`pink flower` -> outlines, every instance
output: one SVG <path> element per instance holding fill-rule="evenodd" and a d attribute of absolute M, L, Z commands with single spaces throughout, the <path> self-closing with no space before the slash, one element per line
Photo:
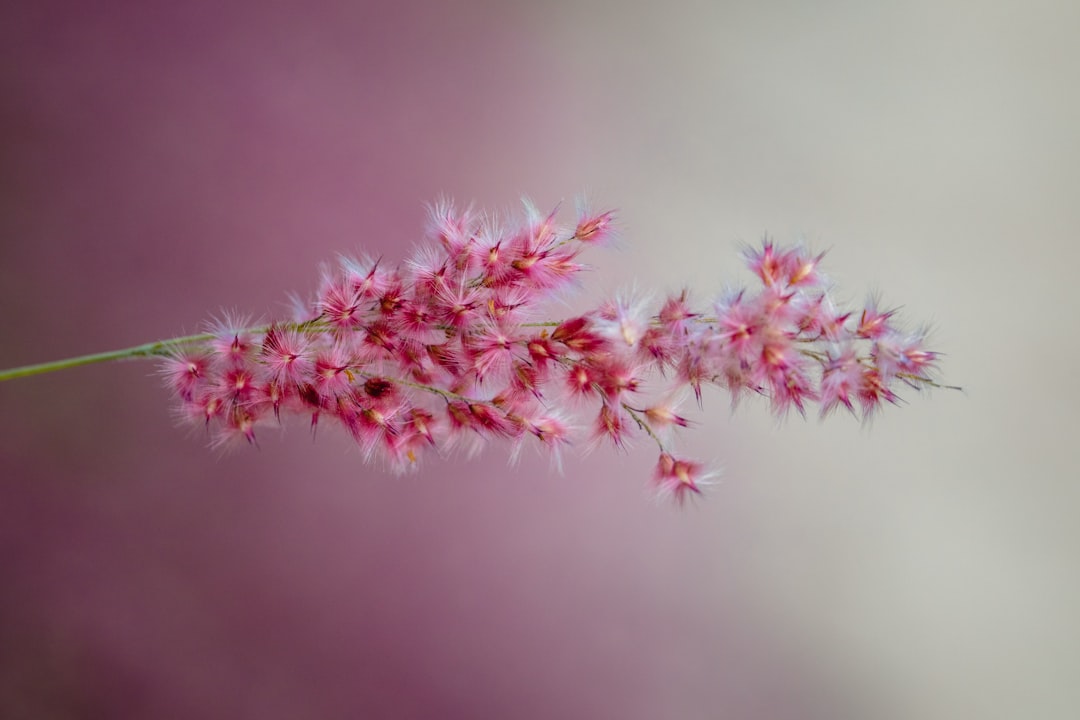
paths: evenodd
<path fill-rule="evenodd" d="M 607 348 L 608 340 L 594 326 L 589 317 L 581 316 L 566 321 L 560 324 L 551 335 L 552 340 L 565 346 L 568 350 L 585 355 L 599 353 Z"/>
<path fill-rule="evenodd" d="M 189 420 L 209 427 L 219 444 L 239 439 L 253 444 L 258 426 L 293 414 L 309 418 L 313 428 L 322 417 L 346 429 L 368 457 L 401 471 L 415 466 L 423 455 L 508 441 L 515 457 L 526 445 L 557 458 L 583 426 L 590 441 L 626 449 L 633 438 L 655 442 L 660 454 L 652 482 L 659 493 L 679 503 L 700 493 L 716 475 L 696 461 L 680 458 L 668 447 L 676 434 L 692 425 L 677 405 L 691 390 L 700 404 L 710 386 L 730 392 L 733 402 L 745 395 L 764 395 L 776 414 L 804 413 L 816 401 L 823 417 L 839 406 L 866 419 L 887 403 L 899 403 L 895 385 L 931 386 L 939 355 L 925 347 L 925 332 L 904 332 L 893 311 L 880 311 L 876 299 L 859 309 L 837 307 L 829 296 L 818 256 L 799 246 L 785 249 L 768 240 L 745 256 L 758 282 L 697 308 L 685 289 L 654 304 L 643 294 L 619 295 L 586 312 L 555 321 L 543 309 L 584 267 L 576 260 L 584 248 L 612 238 L 613 214 L 581 208 L 574 227 L 560 227 L 555 213 L 544 214 L 527 204 L 525 221 L 515 227 L 490 221 L 441 201 L 431 209 L 428 243 L 399 269 L 369 258 L 343 259 L 336 270 L 325 270 L 316 299 L 296 313 L 296 320 L 255 327 L 226 317 L 186 347 L 170 347 L 162 362 L 162 374 Z"/>
<path fill-rule="evenodd" d="M 631 430 L 624 415 L 618 410 L 605 403 L 600 406 L 600 410 L 594 421 L 592 441 L 595 444 L 606 439 L 614 446 L 621 449 L 625 449 Z"/>
<path fill-rule="evenodd" d="M 573 238 L 581 242 L 589 244 L 601 244 L 609 242 L 614 238 L 614 211 L 595 212 L 590 208 L 588 202 L 580 198 L 577 204 L 578 216 L 578 221 L 573 233 Z"/>
<path fill-rule="evenodd" d="M 764 319 L 758 307 L 744 299 L 744 293 L 740 292 L 730 298 L 716 304 L 716 316 L 719 327 L 715 337 L 723 343 L 721 351 L 732 356 L 741 363 L 750 363 L 760 352 L 760 336 L 762 332 Z"/>
<path fill-rule="evenodd" d="M 634 348 L 647 332 L 652 318 L 648 310 L 649 299 L 644 296 L 636 296 L 632 293 L 618 295 L 614 300 L 605 301 L 596 312 L 597 320 L 595 324 L 598 332 L 610 342 L 621 343 L 630 348 Z M 660 320 L 664 321 L 662 314 Z"/>
<path fill-rule="evenodd" d="M 856 331 L 856 335 L 861 338 L 872 339 L 879 338 L 891 330 L 889 322 L 896 310 L 882 311 L 878 309 L 878 301 L 873 297 L 862 311 Z"/>
<path fill-rule="evenodd" d="M 698 313 L 692 311 L 688 303 L 688 291 L 684 288 L 679 295 L 671 295 L 666 299 L 657 316 L 660 325 L 667 328 L 673 333 L 677 334 L 686 331 L 690 321 L 699 316 Z"/>
<path fill-rule="evenodd" d="M 182 400 L 188 402 L 192 401 L 196 390 L 200 385 L 209 369 L 209 358 L 202 354 L 178 353 L 174 355 L 168 355 L 162 360 L 160 373 L 165 380 L 167 386 Z"/>
<path fill-rule="evenodd" d="M 677 400 L 670 400 L 656 404 L 646 408 L 642 411 L 652 427 L 658 429 L 664 429 L 672 427 L 688 427 L 690 423 L 687 419 L 675 412 L 679 405 Z"/>
<path fill-rule="evenodd" d="M 430 209 L 427 237 L 438 242 L 450 262 L 456 266 L 459 271 L 467 271 L 469 261 L 473 257 L 469 247 L 475 242 L 479 218 L 470 207 L 459 213 L 454 207 L 453 203 L 446 199 L 439 199 Z"/>
<path fill-rule="evenodd" d="M 267 330 L 263 340 L 260 355 L 269 376 L 285 386 L 295 386 L 312 374 L 313 362 L 309 352 L 310 340 L 295 329 L 283 328 L 273 323 Z"/>
<path fill-rule="evenodd" d="M 677 458 L 667 452 L 661 452 L 653 477 L 653 481 L 660 497 L 669 497 L 681 506 L 688 498 L 702 494 L 704 488 L 708 486 L 716 476 L 716 472 L 706 472 L 702 464 L 694 461 Z"/>
<path fill-rule="evenodd" d="M 518 341 L 514 330 L 490 318 L 462 341 L 471 369 L 476 375 L 478 381 L 482 382 L 493 377 L 502 377 L 506 375 L 512 364 L 523 351 Z"/>
<path fill-rule="evenodd" d="M 837 351 L 830 351 L 823 369 L 820 393 L 820 413 L 823 418 L 841 404 L 854 414 L 855 409 L 851 398 L 857 397 L 863 380 L 863 368 L 858 359 L 854 345 L 850 344 Z"/>

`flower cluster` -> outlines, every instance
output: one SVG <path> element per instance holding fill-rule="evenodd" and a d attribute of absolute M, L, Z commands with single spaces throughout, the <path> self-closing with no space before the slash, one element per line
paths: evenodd
<path fill-rule="evenodd" d="M 294 319 L 253 328 L 242 322 L 222 321 L 202 341 L 173 347 L 162 368 L 186 418 L 208 426 L 218 443 L 239 437 L 253 443 L 257 426 L 285 415 L 305 415 L 313 427 L 325 419 L 344 427 L 369 458 L 380 458 L 396 469 L 409 468 L 425 451 L 463 447 L 472 452 L 493 438 L 510 442 L 516 452 L 528 442 L 557 456 L 583 423 L 591 441 L 623 448 L 633 437 L 648 437 L 660 448 L 653 481 L 659 491 L 679 501 L 700 492 L 714 475 L 702 464 L 677 456 L 670 446 L 673 431 L 689 424 L 678 408 L 681 395 L 692 391 L 700 404 L 704 385 L 725 388 L 735 401 L 748 393 L 764 395 L 779 415 L 817 403 L 823 416 L 840 407 L 867 418 L 885 403 L 897 403 L 896 384 L 930 385 L 937 355 L 924 348 L 924 333 L 905 334 L 895 323 L 894 313 L 871 304 L 857 311 L 837 309 L 831 301 L 816 257 L 800 246 L 782 250 L 768 241 L 745 256 L 761 285 L 725 295 L 706 307 L 694 307 L 686 290 L 652 304 L 638 296 L 619 296 L 579 316 L 552 322 L 539 312 L 584 269 L 577 259 L 582 250 L 611 238 L 613 214 L 580 208 L 575 226 L 565 227 L 526 204 L 525 222 L 511 228 L 442 202 L 433 208 L 426 244 L 398 268 L 370 258 L 347 258 L 324 275 L 316 298 Z"/>

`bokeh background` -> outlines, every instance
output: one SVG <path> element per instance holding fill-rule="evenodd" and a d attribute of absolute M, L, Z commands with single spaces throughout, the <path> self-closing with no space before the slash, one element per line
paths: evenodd
<path fill-rule="evenodd" d="M 725 480 L 705 502 L 681 510 L 651 503 L 646 487 L 654 452 L 571 454 L 561 476 L 535 455 L 510 468 L 498 446 L 474 460 L 431 461 L 415 476 L 395 477 L 367 467 L 344 436 L 296 427 L 224 456 L 204 448 L 204 437 L 176 429 L 150 363 L 90 367 L 0 385 L 0 715 L 6 718 L 593 717 L 646 718 L 1076 718 L 1080 712 L 1080 484 L 1076 467 L 1077 231 L 1080 226 L 1080 6 L 1070 2 L 427 2 L 93 3 L 15 0 L 0 7 L 0 367 L 120 347 L 186 332 L 223 307 L 265 316 L 281 311 L 287 291 L 312 291 L 318 263 L 359 247 L 400 259 L 420 236 L 425 203 L 441 193 L 498 210 L 527 194 L 545 208 L 584 191 L 622 211 L 622 248 L 590 257 L 595 267 L 579 303 L 632 284 L 665 291 L 689 284 L 700 299 L 743 277 L 736 250 L 766 233 L 830 250 L 828 268 L 850 301 L 876 289 L 914 322 L 931 319 L 947 377 L 967 390 L 912 397 L 865 429 L 854 419 L 778 423 L 752 402 L 731 416 L 726 398 L 712 393 L 683 449 L 725 466 Z"/>

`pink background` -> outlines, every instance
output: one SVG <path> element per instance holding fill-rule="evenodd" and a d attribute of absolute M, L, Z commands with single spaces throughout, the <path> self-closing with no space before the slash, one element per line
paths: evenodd
<path fill-rule="evenodd" d="M 125 346 L 189 331 L 222 307 L 267 316 L 280 311 L 287 292 L 312 290 L 319 262 L 358 248 L 402 259 L 420 234 L 424 203 L 443 193 L 498 210 L 526 193 L 545 208 L 583 191 L 622 210 L 623 249 L 599 255 L 578 305 L 631 284 L 665 291 L 688 283 L 702 299 L 743 275 L 735 251 L 765 233 L 830 249 L 828 267 L 851 301 L 876 288 L 914 320 L 933 319 L 948 378 L 969 391 L 912 398 L 863 430 L 855 420 L 775 423 L 759 405 L 728 415 L 726 397 L 711 394 L 683 448 L 725 466 L 725 482 L 702 504 L 682 510 L 652 504 L 645 488 L 655 452 L 570 454 L 561 477 L 534 453 L 512 468 L 498 446 L 473 461 L 428 462 L 417 476 L 393 477 L 366 466 L 344 436 L 326 431 L 313 443 L 301 425 L 262 435 L 260 447 L 218 456 L 199 434 L 176 429 L 151 363 L 98 366 L 0 384 L 0 715 L 7 717 L 295 718 L 299 717 L 940 718 L 1076 717 L 1080 652 L 1076 456 L 1076 303 L 1080 12 L 1069 2 L 759 3 L 751 10 L 724 3 L 566 2 L 548 3 L 5 3 L 0 21 L 0 368 Z"/>

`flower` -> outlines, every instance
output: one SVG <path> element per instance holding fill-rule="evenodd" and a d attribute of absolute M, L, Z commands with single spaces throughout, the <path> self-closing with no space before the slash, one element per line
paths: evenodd
<path fill-rule="evenodd" d="M 689 498 L 702 494 L 704 488 L 711 484 L 718 475 L 718 471 L 706 471 L 703 464 L 695 461 L 677 458 L 668 452 L 661 452 L 654 472 L 653 481 L 660 497 L 673 499 L 676 503 L 681 505 Z"/>
<path fill-rule="evenodd" d="M 836 307 L 820 269 L 821 257 L 800 246 L 785 248 L 768 239 L 744 255 L 759 284 L 731 291 L 698 308 L 686 288 L 655 303 L 644 293 L 618 295 L 585 312 L 560 320 L 543 320 L 545 303 L 555 298 L 585 267 L 576 260 L 583 250 L 613 237 L 614 214 L 581 207 L 574 227 L 560 227 L 555 212 L 544 214 L 528 203 L 523 221 L 515 225 L 497 222 L 442 200 L 431 207 L 426 244 L 398 268 L 370 258 L 342 258 L 337 268 L 324 270 L 317 295 L 290 320 L 257 327 L 228 317 L 214 324 L 208 334 L 171 347 L 163 355 L 161 373 L 188 420 L 208 426 L 219 444 L 238 438 L 253 443 L 258 426 L 291 415 L 307 416 L 314 427 L 322 417 L 346 429 L 368 457 L 399 471 L 415 467 L 423 455 L 462 446 L 471 451 L 490 441 L 510 441 L 515 457 L 526 444 L 557 458 L 579 427 L 589 428 L 592 441 L 625 449 L 633 438 L 654 441 L 660 450 L 652 487 L 678 504 L 701 493 L 717 475 L 700 462 L 676 456 L 668 444 L 691 423 L 677 407 L 690 390 L 700 403 L 710 385 L 730 392 L 733 402 L 746 394 L 763 395 L 779 417 L 817 404 L 822 418 L 839 406 L 866 419 L 887 403 L 898 403 L 897 383 L 917 388 L 933 385 L 939 355 L 926 347 L 926 332 L 905 332 L 894 311 L 882 311 L 874 298 L 861 308 Z"/>

